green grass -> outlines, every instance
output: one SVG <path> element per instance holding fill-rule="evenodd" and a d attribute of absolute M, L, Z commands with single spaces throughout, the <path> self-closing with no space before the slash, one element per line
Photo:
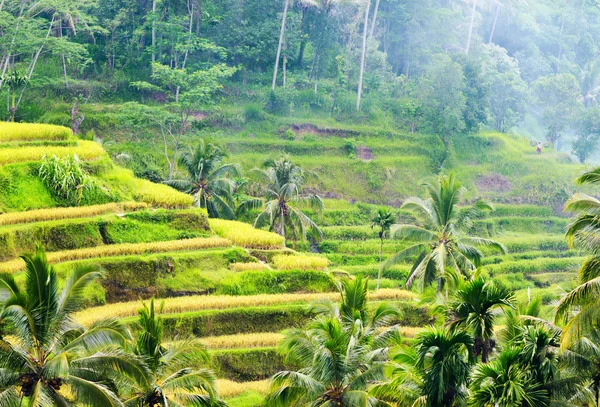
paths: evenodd
<path fill-rule="evenodd" d="M 226 400 L 228 405 L 231 407 L 261 407 L 264 403 L 265 396 L 257 392 L 252 391 L 248 391 L 238 396 Z"/>

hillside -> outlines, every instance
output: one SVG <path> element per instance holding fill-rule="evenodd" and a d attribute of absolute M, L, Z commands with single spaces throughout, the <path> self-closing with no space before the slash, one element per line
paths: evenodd
<path fill-rule="evenodd" d="M 2 144 L 2 210 L 0 217 L 0 271 L 14 274 L 22 280 L 23 262 L 16 257 L 42 243 L 62 276 L 78 265 L 95 264 L 105 269 L 105 278 L 88 290 L 86 308 L 77 314 L 77 320 L 85 325 L 107 316 L 133 323 L 142 298 L 164 298 L 164 320 L 170 338 L 192 335 L 202 338 L 212 357 L 211 365 L 221 379 L 217 388 L 232 406 L 257 406 L 268 388 L 267 379 L 286 365 L 275 349 L 285 329 L 302 326 L 310 316 L 305 304 L 319 300 L 336 298 L 334 282 L 345 276 L 368 276 L 374 289 L 379 267 L 379 238 L 369 224 L 379 206 L 362 202 L 383 200 L 397 206 L 404 196 L 421 193 L 420 182 L 434 179 L 435 170 L 427 145 L 435 146 L 435 139 L 416 134 L 378 133 L 370 129 L 290 125 L 295 138 L 283 140 L 279 130 L 269 134 L 267 126 L 253 125 L 247 130 L 218 137 L 231 151 L 230 161 L 240 161 L 247 169 L 260 163 L 261 158 L 289 152 L 296 161 L 320 174 L 315 190 L 326 193 L 325 212 L 317 219 L 325 238 L 314 246 L 298 241 L 295 251 L 287 248 L 281 236 L 253 228 L 246 223 L 207 218 L 205 210 L 190 208 L 192 198 L 163 185 L 135 178 L 130 171 L 115 165 L 100 145 L 75 138 L 68 129 L 42 125 L 0 124 Z M 482 272 L 516 291 L 519 298 L 539 295 L 546 309 L 574 284 L 575 271 L 582 261 L 580 253 L 568 249 L 563 235 L 568 219 L 555 214 L 563 195 L 570 193 L 569 185 L 582 166 L 571 163 L 565 155 L 547 151 L 540 155 L 534 154 L 527 141 L 517 136 L 486 133 L 459 140 L 450 164 L 467 187 L 467 197 L 483 196 L 497 202 L 491 215 L 474 221 L 469 228 L 478 235 L 497 239 L 510 250 L 504 257 L 489 252 Z M 38 168 L 45 153 L 66 157 L 75 153 L 84 160 L 85 169 L 102 188 L 103 194 L 79 207 L 69 207 L 41 180 Z M 398 265 L 384 272 L 380 291 L 372 291 L 372 301 L 393 301 L 401 307 L 404 344 L 408 344 L 431 318 L 429 310 L 416 302 L 416 294 L 403 289 L 411 265 Z M 385 240 L 383 250 L 385 258 L 407 246 L 405 241 Z M 135 154 L 134 145 L 110 143 L 108 151 Z M 409 212 L 393 209 L 398 223 L 415 221 Z M 350 135 L 357 150 L 351 155 L 346 151 Z M 250 137 L 250 131 L 260 128 L 262 132 Z M 386 194 L 373 195 L 381 187 Z M 548 173 L 557 175 L 546 183 Z"/>

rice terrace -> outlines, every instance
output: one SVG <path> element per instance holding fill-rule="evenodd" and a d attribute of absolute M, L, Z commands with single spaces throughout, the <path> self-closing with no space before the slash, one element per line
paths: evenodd
<path fill-rule="evenodd" d="M 600 407 L 600 5 L 596 1 L 505 0 L 0 0 L 0 407 L 226 407 Z"/>

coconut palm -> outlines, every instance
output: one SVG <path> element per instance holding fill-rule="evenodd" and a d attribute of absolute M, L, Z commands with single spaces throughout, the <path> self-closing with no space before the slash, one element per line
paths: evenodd
<path fill-rule="evenodd" d="M 86 329 L 75 322 L 71 315 L 79 306 L 84 290 L 102 274 L 94 267 L 77 267 L 60 290 L 56 271 L 47 261 L 43 250 L 39 247 L 35 254 L 21 256 L 25 263 L 25 288 L 21 288 L 10 275 L 0 275 L 0 295 L 4 300 L 0 318 L 7 327 L 7 335 L 0 339 L 0 405 L 22 405 L 21 399 L 26 399 L 25 404 L 29 406 L 68 406 L 73 399 L 76 405 L 111 407 L 122 405 L 118 393 L 118 379 L 128 376 L 142 383 L 146 378 L 146 371 L 136 359 L 124 353 L 123 348 L 131 338 L 127 329 L 115 321 L 99 322 Z"/>
<path fill-rule="evenodd" d="M 320 315 L 305 328 L 289 331 L 280 347 L 281 352 L 286 356 L 286 360 L 300 367 L 299 371 L 281 371 L 272 377 L 271 389 L 266 401 L 266 406 L 336 406 L 345 407 L 381 405 L 381 401 L 369 392 L 372 384 L 385 380 L 384 370 L 390 344 L 396 344 L 398 340 L 397 330 L 384 328 L 395 314 L 390 307 L 379 306 L 373 313 L 369 313 L 366 300 L 367 288 L 366 281 L 359 278 L 354 281 L 346 282 L 341 286 L 342 294 L 341 305 L 333 307 L 325 305 L 315 306 Z"/>
<path fill-rule="evenodd" d="M 449 307 L 449 326 L 453 329 L 466 329 L 473 335 L 474 339 L 473 353 L 475 357 L 481 355 L 482 362 L 487 362 L 489 353 L 494 348 L 494 324 L 498 315 L 496 311 L 502 307 L 513 308 L 514 294 L 511 290 L 479 278 L 472 281 L 466 282 L 454 295 Z"/>
<path fill-rule="evenodd" d="M 562 358 L 566 365 L 568 370 L 572 371 L 574 375 L 584 378 L 582 386 L 577 393 L 571 393 L 571 396 L 576 399 L 583 400 L 589 399 L 589 404 L 596 406 L 600 405 L 600 329 L 596 327 L 587 333 L 587 336 L 583 337 L 562 353 Z"/>
<path fill-rule="evenodd" d="M 561 300 L 557 308 L 556 321 L 566 323 L 563 330 L 562 341 L 565 348 L 585 335 L 586 331 L 594 326 L 600 315 L 600 200 L 584 194 L 577 193 L 566 204 L 565 211 L 578 212 L 577 218 L 569 225 L 567 236 L 570 247 L 577 247 L 588 252 L 590 256 L 581 266 L 579 272 L 579 279 L 580 285 L 574 289 Z M 587 172 L 577 179 L 577 184 L 600 184 L 600 167 L 591 171 Z"/>
<path fill-rule="evenodd" d="M 416 345 L 416 367 L 422 371 L 424 405 L 428 407 L 448 407 L 462 404 L 467 396 L 467 382 L 470 370 L 469 361 L 473 344 L 473 339 L 469 334 L 463 331 L 453 331 L 446 328 L 430 328 L 417 336 Z"/>
<path fill-rule="evenodd" d="M 389 234 L 391 227 L 395 222 L 395 218 L 393 214 L 388 209 L 384 208 L 380 208 L 374 218 L 373 218 L 371 227 L 374 229 L 378 229 L 378 235 L 380 239 L 380 249 L 379 262 L 382 263 L 383 254 L 383 250 L 384 238 L 389 236 Z M 378 290 L 380 286 L 381 274 L 381 267 L 378 274 L 377 288 Z"/>
<path fill-rule="evenodd" d="M 463 189 L 452 174 L 448 176 L 441 176 L 435 185 L 426 184 L 429 199 L 409 198 L 401 207 L 414 211 L 423 226 L 409 225 L 395 225 L 391 231 L 391 236 L 415 242 L 386 261 L 384 268 L 415 257 L 415 261 L 406 284 L 410 288 L 417 280 L 421 289 L 438 280 L 438 294 L 451 275 L 469 277 L 474 270 L 480 266 L 483 255 L 476 246 L 488 246 L 506 254 L 506 248 L 501 244 L 492 240 L 466 235 L 465 230 L 473 218 L 480 216 L 482 212 L 491 210 L 490 205 L 479 199 L 474 205 L 457 208 Z"/>
<path fill-rule="evenodd" d="M 548 393 L 541 384 L 530 378 L 522 364 L 521 350 L 517 348 L 508 348 L 501 353 L 498 358 L 489 363 L 481 363 L 474 368 L 471 387 L 472 393 L 470 400 L 470 405 L 477 407 L 499 406 L 508 407 L 544 407 L 549 405 L 550 401 Z"/>
<path fill-rule="evenodd" d="M 293 163 L 288 157 L 284 156 L 277 160 L 266 160 L 263 165 L 264 169 L 256 171 L 263 180 L 264 199 L 249 199 L 238 208 L 239 212 L 264 207 L 263 211 L 255 219 L 254 226 L 258 228 L 268 226 L 270 230 L 284 237 L 290 237 L 294 240 L 301 238 L 305 238 L 308 231 L 312 231 L 322 238 L 322 233 L 318 227 L 297 205 L 309 207 L 321 213 L 323 209 L 323 203 L 320 197 L 314 194 L 302 194 L 302 189 L 307 178 L 315 174 L 305 171 L 299 166 Z"/>
<path fill-rule="evenodd" d="M 163 407 L 172 406 L 213 406 L 224 405 L 216 396 L 214 386 L 215 376 L 209 369 L 196 367 L 204 365 L 208 362 L 209 357 L 204 347 L 195 339 L 175 341 L 166 346 L 163 341 L 163 322 L 157 315 L 153 299 L 149 306 L 145 305 L 139 312 L 138 324 L 141 329 L 135 345 L 135 352 L 148 366 L 150 373 L 150 380 L 137 384 L 131 396 L 124 404 L 131 406 L 150 407 L 159 406 Z"/>
<path fill-rule="evenodd" d="M 223 164 L 223 160 L 227 157 L 226 151 L 214 144 L 200 139 L 195 150 L 183 153 L 179 159 L 180 164 L 184 166 L 188 173 L 188 179 L 168 181 L 169 185 L 194 195 L 196 206 L 207 209 L 209 217 L 230 219 L 234 218 L 233 203 L 233 194 L 235 187 L 235 182 L 228 177 L 239 176 L 239 170 L 235 164 Z"/>

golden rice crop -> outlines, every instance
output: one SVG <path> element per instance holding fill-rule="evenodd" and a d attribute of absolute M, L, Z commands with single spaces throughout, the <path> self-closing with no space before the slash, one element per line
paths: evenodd
<path fill-rule="evenodd" d="M 270 269 L 268 265 L 264 263 L 257 262 L 254 262 L 250 263 L 231 263 L 230 265 L 230 269 L 234 271 L 240 272 L 245 271 L 261 271 Z"/>
<path fill-rule="evenodd" d="M 49 146 L 24 147 L 12 148 L 4 148 L 0 149 L 0 165 L 22 162 L 35 161 L 40 161 L 44 155 L 62 157 L 76 155 L 82 160 L 87 161 L 95 160 L 107 154 L 100 145 L 92 141 L 79 141 L 77 146 L 71 147 Z"/>
<path fill-rule="evenodd" d="M 22 212 L 6 213 L 0 215 L 0 225 L 7 225 L 66 219 L 82 218 L 95 216 L 103 214 L 124 211 L 131 211 L 147 207 L 146 203 L 128 202 L 123 203 L 113 203 L 83 207 L 52 208 L 48 209 L 41 209 Z"/>
<path fill-rule="evenodd" d="M 284 294 L 267 294 L 248 296 L 191 296 L 161 299 L 164 304 L 163 312 L 174 314 L 187 312 L 257 306 L 271 306 L 285 304 L 299 304 L 322 300 L 330 300 L 335 301 L 339 299 L 339 293 L 326 293 Z M 80 323 L 88 325 L 95 321 L 111 317 L 120 318 L 135 316 L 140 307 L 140 301 L 115 303 L 87 309 L 77 313 L 76 318 Z M 409 291 L 396 289 L 381 289 L 368 295 L 370 300 L 415 300 L 415 294 Z"/>
<path fill-rule="evenodd" d="M 232 241 L 237 245 L 248 248 L 268 250 L 277 249 L 284 247 L 284 238 L 277 234 L 263 230 L 257 229 L 246 223 L 219 219 L 210 219 L 209 223 L 213 231 L 217 234 Z"/>
<path fill-rule="evenodd" d="M 325 270 L 329 264 L 329 260 L 322 257 L 311 255 L 297 254 L 299 255 L 277 255 L 273 257 L 273 263 L 275 267 L 281 270 Z"/>
<path fill-rule="evenodd" d="M 53 252 L 47 253 L 48 261 L 54 263 L 104 257 L 135 255 L 177 251 L 196 250 L 210 248 L 228 247 L 232 245 L 231 241 L 218 237 L 210 237 L 158 242 L 117 244 L 72 250 Z M 23 269 L 23 260 L 18 259 L 0 263 L 0 272 L 15 272 Z"/>
<path fill-rule="evenodd" d="M 148 203 L 150 205 L 169 209 L 180 208 L 189 208 L 193 203 L 193 196 L 178 191 L 166 185 L 153 183 L 147 180 L 140 179 L 136 179 L 135 182 L 134 198 L 137 200 Z"/>
<path fill-rule="evenodd" d="M 65 140 L 73 135 L 72 130 L 62 126 L 43 124 L 21 123 L 14 123 L 0 122 L 0 141 L 19 141 L 42 140 Z"/>
<path fill-rule="evenodd" d="M 208 349 L 214 349 L 250 348 L 261 347 L 272 347 L 277 346 L 284 337 L 284 335 L 279 333 L 247 333 L 249 334 L 228 335 L 202 338 L 201 341 Z"/>
<path fill-rule="evenodd" d="M 265 395 L 269 392 L 270 386 L 270 381 L 266 380 L 250 382 L 243 382 L 241 383 L 219 378 L 216 382 L 216 390 L 219 397 L 226 398 L 232 398 L 240 395 L 248 391 L 253 391 Z"/>

